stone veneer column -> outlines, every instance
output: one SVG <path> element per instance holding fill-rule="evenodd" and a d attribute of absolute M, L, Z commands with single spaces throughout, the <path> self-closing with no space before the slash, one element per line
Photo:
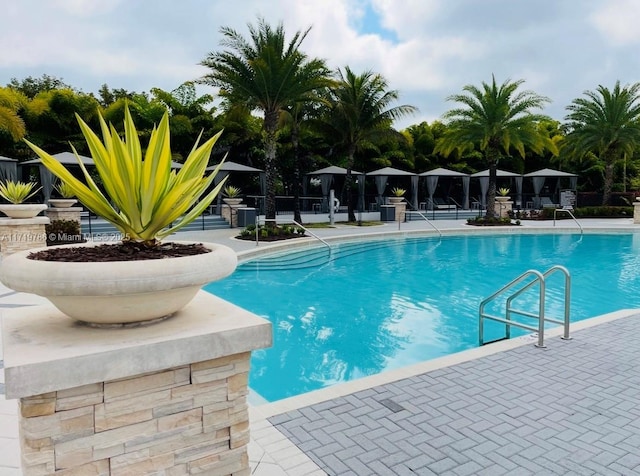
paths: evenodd
<path fill-rule="evenodd" d="M 0 218 L 0 255 L 4 255 L 34 248 L 46 246 L 46 242 L 45 225 L 50 223 L 49 217 L 38 216 L 33 218 L 24 219 L 6 218 Z"/>
<path fill-rule="evenodd" d="M 45 213 L 47 217 L 49 217 L 51 221 L 56 220 L 73 220 L 77 221 L 80 226 L 81 224 L 81 213 L 83 209 L 82 207 L 73 207 L 63 208 L 49 207 Z"/>
<path fill-rule="evenodd" d="M 636 200 L 633 204 L 634 208 L 633 223 L 636 224 L 640 224 L 640 201 L 637 201 L 637 198 Z"/>
<path fill-rule="evenodd" d="M 236 228 L 238 225 L 238 219 L 237 217 L 239 208 L 245 208 L 248 206 L 245 204 L 235 204 L 231 205 L 227 204 L 223 204 L 221 207 L 221 217 L 225 220 L 230 223 L 231 227 Z"/>
<path fill-rule="evenodd" d="M 24 475 L 129 475 L 152 474 L 181 475 L 189 474 L 250 475 L 247 451 L 249 428 L 246 399 L 250 351 L 271 345 L 271 323 L 205 292 L 201 291 L 191 304 L 171 318 L 158 324 L 135 328 L 97 329 L 76 323 L 49 305 L 6 311 L 3 326 L 6 398 L 20 398 L 19 424 Z"/>
<path fill-rule="evenodd" d="M 500 218 L 504 218 L 509 217 L 509 212 L 511 212 L 512 211 L 514 202 L 512 201 L 502 201 L 496 200 L 495 203 L 495 208 L 497 209 L 498 215 Z"/>

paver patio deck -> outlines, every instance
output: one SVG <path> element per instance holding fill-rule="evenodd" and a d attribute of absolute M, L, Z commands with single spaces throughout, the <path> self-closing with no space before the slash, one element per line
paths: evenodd
<path fill-rule="evenodd" d="M 548 349 L 536 349 L 526 337 L 476 349 L 435 362 L 420 364 L 279 402 L 250 408 L 252 437 L 249 452 L 254 476 L 352 475 L 579 474 L 626 475 L 640 474 L 640 310 L 579 322 L 572 327 L 573 340 L 565 342 L 556 337 L 547 339 Z M 17 403 L 0 397 L 0 476 L 20 475 L 17 433 Z M 234 230 L 182 233 L 178 238 L 212 241 L 229 245 L 241 255 L 254 251 L 256 244 L 231 240 Z M 323 237 L 397 231 L 397 223 L 381 227 L 320 229 L 313 231 Z M 39 297 L 12 292 L 0 286 L 0 309 L 40 303 Z M 615 220 L 580 220 L 584 228 L 640 231 L 629 219 Z M 462 221 L 437 221 L 436 225 L 444 230 L 459 230 L 465 227 Z M 402 231 L 431 230 L 423 222 L 402 223 Z M 532 228 L 549 227 L 549 222 L 525 224 Z M 0 371 L 0 394 L 4 380 Z"/>

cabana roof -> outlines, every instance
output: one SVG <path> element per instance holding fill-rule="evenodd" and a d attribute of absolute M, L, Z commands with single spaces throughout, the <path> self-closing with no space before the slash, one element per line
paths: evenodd
<path fill-rule="evenodd" d="M 390 167 L 386 167 L 370 172 L 369 172 L 364 175 L 371 176 L 414 176 L 417 174 L 410 172 Z"/>
<path fill-rule="evenodd" d="M 428 176 L 449 177 L 466 177 L 470 175 L 464 173 L 448 169 L 442 168 L 437 168 L 432 170 L 431 170 L 418 174 L 422 177 Z"/>
<path fill-rule="evenodd" d="M 76 155 L 70 152 L 62 152 L 57 154 L 53 154 L 52 157 L 62 164 L 65 165 L 78 165 Z M 93 159 L 89 157 L 78 155 L 84 165 L 88 165 L 92 166 L 95 165 Z M 26 165 L 38 165 L 42 164 L 41 159 L 37 158 L 20 163 L 21 166 Z"/>
<path fill-rule="evenodd" d="M 347 169 L 341 167 L 335 166 L 330 166 L 311 172 L 306 175 L 347 175 Z M 362 175 L 362 172 L 357 171 L 353 170 L 350 172 L 354 175 Z"/>
<path fill-rule="evenodd" d="M 562 171 L 546 168 L 540 170 L 528 173 L 523 176 L 525 177 L 578 177 L 578 175 Z"/>
<path fill-rule="evenodd" d="M 499 169 L 497 171 L 497 176 L 500 177 L 519 177 L 523 175 L 517 173 L 506 171 Z M 487 169 L 473 174 L 470 176 L 474 178 L 481 177 L 489 177 L 489 169 Z"/>

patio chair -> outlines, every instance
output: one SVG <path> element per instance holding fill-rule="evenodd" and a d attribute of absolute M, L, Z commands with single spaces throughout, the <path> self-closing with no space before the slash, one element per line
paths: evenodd
<path fill-rule="evenodd" d="M 455 210 L 457 205 L 453 204 L 448 204 L 444 199 L 440 198 L 434 198 L 433 200 L 435 209 L 440 210 Z"/>
<path fill-rule="evenodd" d="M 561 206 L 558 204 L 553 203 L 551 199 L 548 197 L 540 197 L 540 204 L 541 208 L 558 208 Z"/>

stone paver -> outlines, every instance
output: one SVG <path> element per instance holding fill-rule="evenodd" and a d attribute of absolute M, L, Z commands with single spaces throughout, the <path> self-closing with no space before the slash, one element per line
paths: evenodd
<path fill-rule="evenodd" d="M 549 339 L 547 350 L 527 345 L 349 395 L 269 418 L 275 427 L 296 444 L 306 448 L 306 452 L 328 475 L 355 474 L 431 474 L 471 475 L 528 474 L 640 474 L 640 314 L 575 332 L 573 340 Z M 363 415 L 377 415 L 367 421 L 366 431 L 362 431 Z"/>

